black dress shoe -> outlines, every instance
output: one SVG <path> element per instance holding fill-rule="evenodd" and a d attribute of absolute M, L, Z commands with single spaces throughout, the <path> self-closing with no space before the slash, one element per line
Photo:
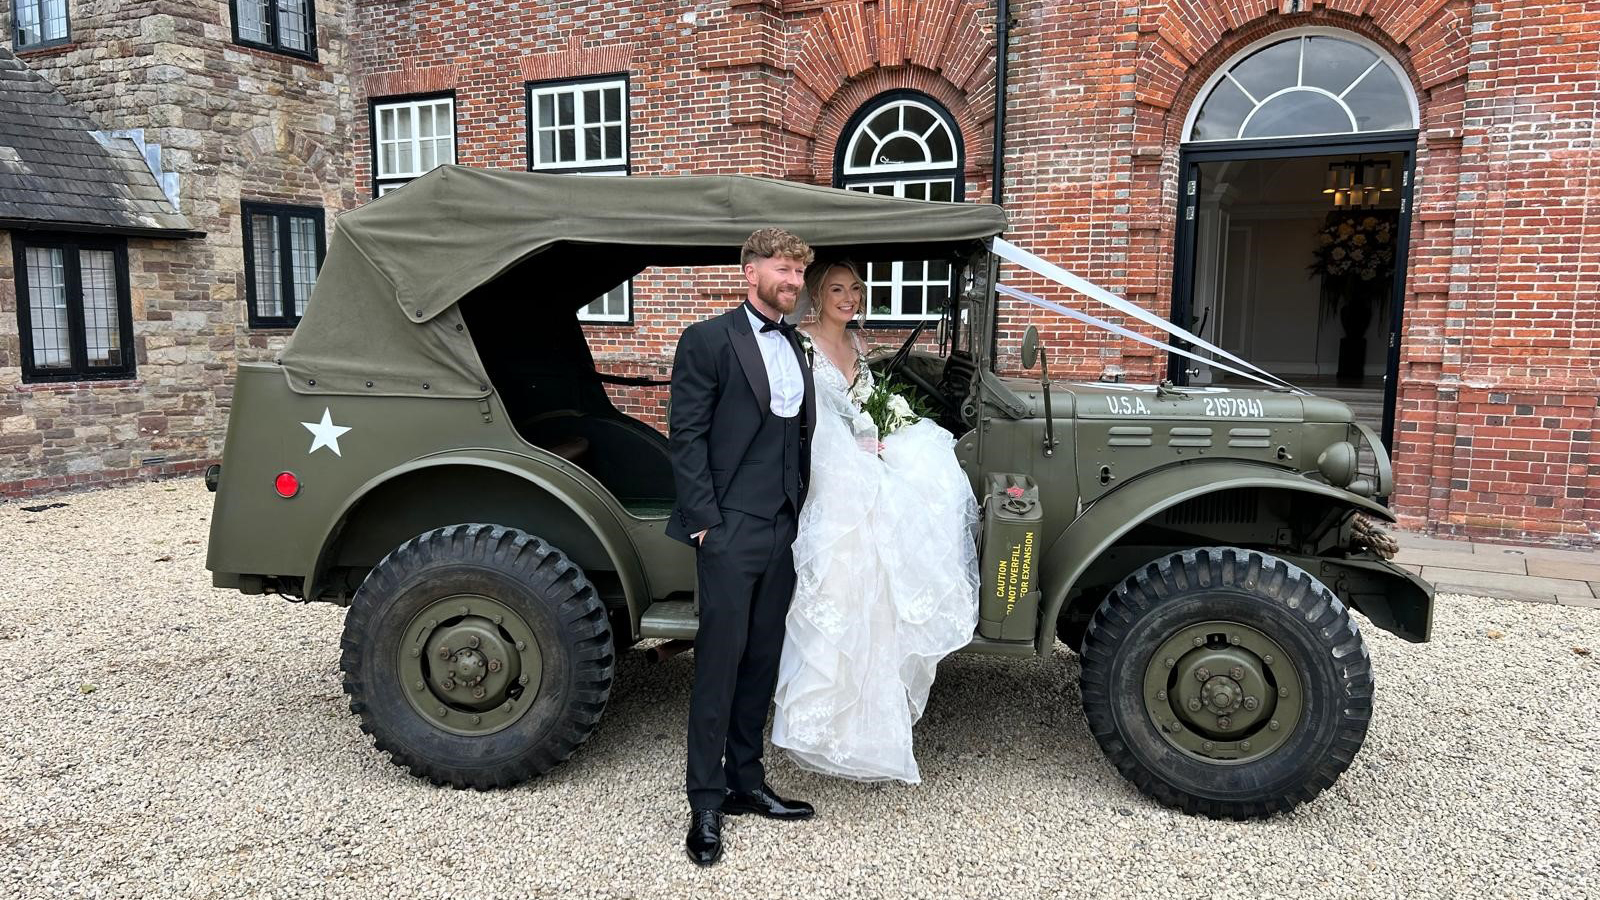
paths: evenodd
<path fill-rule="evenodd" d="M 732 816 L 750 813 L 773 819 L 784 820 L 797 820 L 811 817 L 815 813 L 812 804 L 802 801 L 785 799 L 778 796 L 769 785 L 763 783 L 758 790 L 747 793 L 730 792 L 724 800 L 721 811 Z"/>
<path fill-rule="evenodd" d="M 716 810 L 692 810 L 685 844 L 687 852 L 692 861 L 701 866 L 709 866 L 717 862 L 722 852 L 722 813 Z"/>

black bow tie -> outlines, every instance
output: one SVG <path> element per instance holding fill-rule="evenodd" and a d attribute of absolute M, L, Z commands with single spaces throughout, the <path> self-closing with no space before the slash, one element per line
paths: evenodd
<path fill-rule="evenodd" d="M 762 323 L 760 333 L 766 333 L 774 331 L 781 332 L 785 337 L 792 336 L 796 329 L 795 325 L 784 320 L 773 321 L 754 308 L 752 304 L 745 302 L 746 309 Z"/>

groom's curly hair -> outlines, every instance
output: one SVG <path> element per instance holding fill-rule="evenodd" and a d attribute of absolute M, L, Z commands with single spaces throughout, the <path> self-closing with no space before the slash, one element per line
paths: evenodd
<path fill-rule="evenodd" d="M 780 228 L 771 227 L 760 229 L 752 233 L 743 244 L 741 255 L 741 265 L 746 265 L 756 259 L 779 257 L 796 260 L 805 265 L 810 265 L 814 258 L 814 252 L 806 242 L 790 232 Z"/>

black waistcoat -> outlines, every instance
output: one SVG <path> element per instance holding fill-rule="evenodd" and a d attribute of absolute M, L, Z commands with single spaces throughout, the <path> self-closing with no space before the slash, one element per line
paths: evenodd
<path fill-rule="evenodd" d="M 786 500 L 796 512 L 800 506 L 802 484 L 800 466 L 800 441 L 802 422 L 801 416 L 779 417 L 769 410 L 744 456 L 721 492 L 722 506 L 765 518 L 772 518 L 781 510 Z"/>

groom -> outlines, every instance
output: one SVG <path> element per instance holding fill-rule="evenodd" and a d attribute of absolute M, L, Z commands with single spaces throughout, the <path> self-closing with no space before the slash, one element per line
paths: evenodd
<path fill-rule="evenodd" d="M 686 328 L 677 347 L 671 382 L 670 443 L 677 498 L 666 534 L 696 547 L 699 617 L 688 728 L 687 792 L 692 814 L 685 848 L 696 864 L 709 866 L 720 858 L 722 815 L 752 813 L 774 819 L 800 819 L 813 815 L 811 804 L 781 798 L 765 782 L 762 763 L 763 733 L 775 686 L 787 612 L 796 581 L 792 547 L 809 474 L 809 437 L 816 418 L 811 371 L 785 314 L 793 312 L 812 251 L 801 239 L 781 229 L 765 228 L 750 234 L 740 253 L 749 296 L 739 307 Z"/>

